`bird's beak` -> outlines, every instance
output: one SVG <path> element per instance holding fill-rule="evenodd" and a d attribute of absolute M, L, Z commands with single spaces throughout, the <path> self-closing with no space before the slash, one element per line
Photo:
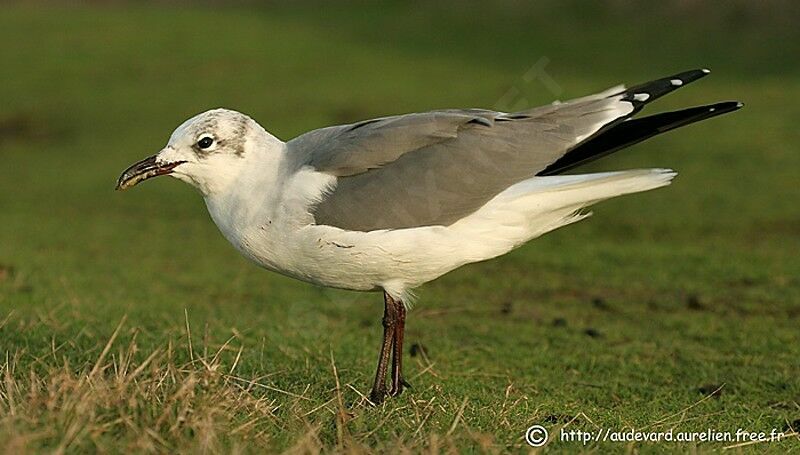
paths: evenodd
<path fill-rule="evenodd" d="M 116 186 L 116 190 L 124 190 L 134 186 L 140 182 L 153 177 L 170 174 L 176 166 L 185 163 L 185 161 L 180 161 L 161 163 L 157 162 L 157 155 L 153 155 L 130 166 L 122 173 L 117 182 Z"/>

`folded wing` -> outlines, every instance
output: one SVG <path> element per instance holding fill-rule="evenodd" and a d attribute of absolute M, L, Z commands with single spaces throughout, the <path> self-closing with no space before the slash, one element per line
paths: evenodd
<path fill-rule="evenodd" d="M 591 100 L 573 104 L 565 103 L 542 114 L 521 112 L 512 115 L 480 110 L 449 110 L 399 116 L 313 131 L 288 143 L 289 150 L 304 164 L 337 177 L 336 186 L 315 209 L 315 222 L 351 230 L 395 229 L 431 225 L 447 225 L 475 211 L 493 197 L 515 183 L 533 176 L 559 158 L 572 147 L 610 122 L 631 113 L 634 107 L 618 98 Z"/>
<path fill-rule="evenodd" d="M 695 70 L 644 84 L 629 90 L 619 87 L 591 96 L 511 114 L 479 109 L 444 110 L 388 117 L 312 131 L 286 143 L 297 167 L 308 166 L 337 177 L 336 185 L 313 210 L 316 223 L 352 230 L 364 231 L 450 224 L 472 213 L 511 185 L 532 177 L 543 171 L 581 143 L 623 122 L 649 102 L 678 87 L 705 75 L 704 70 Z"/>

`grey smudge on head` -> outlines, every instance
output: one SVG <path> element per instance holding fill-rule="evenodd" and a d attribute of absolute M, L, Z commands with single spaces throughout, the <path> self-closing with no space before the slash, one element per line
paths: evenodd
<path fill-rule="evenodd" d="M 244 148 L 248 130 L 249 118 L 242 114 L 238 114 L 236 120 L 234 129 L 230 139 L 227 140 L 229 144 L 229 149 L 233 151 L 236 155 L 240 157 L 244 155 Z"/>
<path fill-rule="evenodd" d="M 196 135 L 202 134 L 206 132 L 213 135 L 216 142 L 216 146 L 213 151 L 207 151 L 200 149 L 195 143 L 192 147 L 197 156 L 202 159 L 214 153 L 232 153 L 240 157 L 244 155 L 245 145 L 250 119 L 249 117 L 238 112 L 222 109 L 217 109 L 206 113 L 193 127 Z"/>

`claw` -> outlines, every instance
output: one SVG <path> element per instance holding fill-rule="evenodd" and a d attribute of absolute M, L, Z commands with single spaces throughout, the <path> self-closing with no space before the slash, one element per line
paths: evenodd
<path fill-rule="evenodd" d="M 401 377 L 398 384 L 392 384 L 392 388 L 389 393 L 390 396 L 395 397 L 399 396 L 403 392 L 404 388 L 413 388 L 410 383 L 409 383 L 402 377 Z"/>
<path fill-rule="evenodd" d="M 379 391 L 373 390 L 370 394 L 369 400 L 373 406 L 377 406 L 383 403 L 385 396 L 386 396 L 385 391 Z"/>

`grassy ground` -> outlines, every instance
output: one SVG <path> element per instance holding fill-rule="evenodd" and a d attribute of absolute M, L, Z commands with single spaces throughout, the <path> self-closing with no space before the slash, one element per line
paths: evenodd
<path fill-rule="evenodd" d="M 539 422 L 556 435 L 544 451 L 715 451 L 734 443 L 588 443 L 558 441 L 558 429 L 781 431 L 800 423 L 800 215 L 797 170 L 800 166 L 800 45 L 793 2 L 756 8 L 744 3 L 592 6 L 586 3 L 441 4 L 274 7 L 270 9 L 183 7 L 48 9 L 5 5 L 0 16 L 0 383 L 0 451 L 197 452 L 444 450 L 527 451 L 524 429 Z M 655 110 L 729 99 L 745 101 L 745 110 L 653 140 L 583 169 L 587 171 L 657 166 L 676 168 L 681 174 L 670 188 L 600 204 L 592 219 L 551 234 L 497 260 L 465 267 L 423 288 L 408 323 L 408 375 L 414 389 L 376 409 L 363 405 L 379 347 L 380 296 L 321 289 L 261 270 L 242 259 L 218 234 L 197 193 L 175 180 L 158 180 L 120 195 L 112 190 L 115 177 L 131 162 L 159 150 L 176 124 L 207 107 L 226 106 L 247 112 L 284 140 L 311 128 L 381 115 L 443 107 L 523 107 L 706 65 L 715 71 L 710 77 L 659 102 Z M 738 450 L 799 450 L 795 437 L 779 442 L 753 444 Z"/>

